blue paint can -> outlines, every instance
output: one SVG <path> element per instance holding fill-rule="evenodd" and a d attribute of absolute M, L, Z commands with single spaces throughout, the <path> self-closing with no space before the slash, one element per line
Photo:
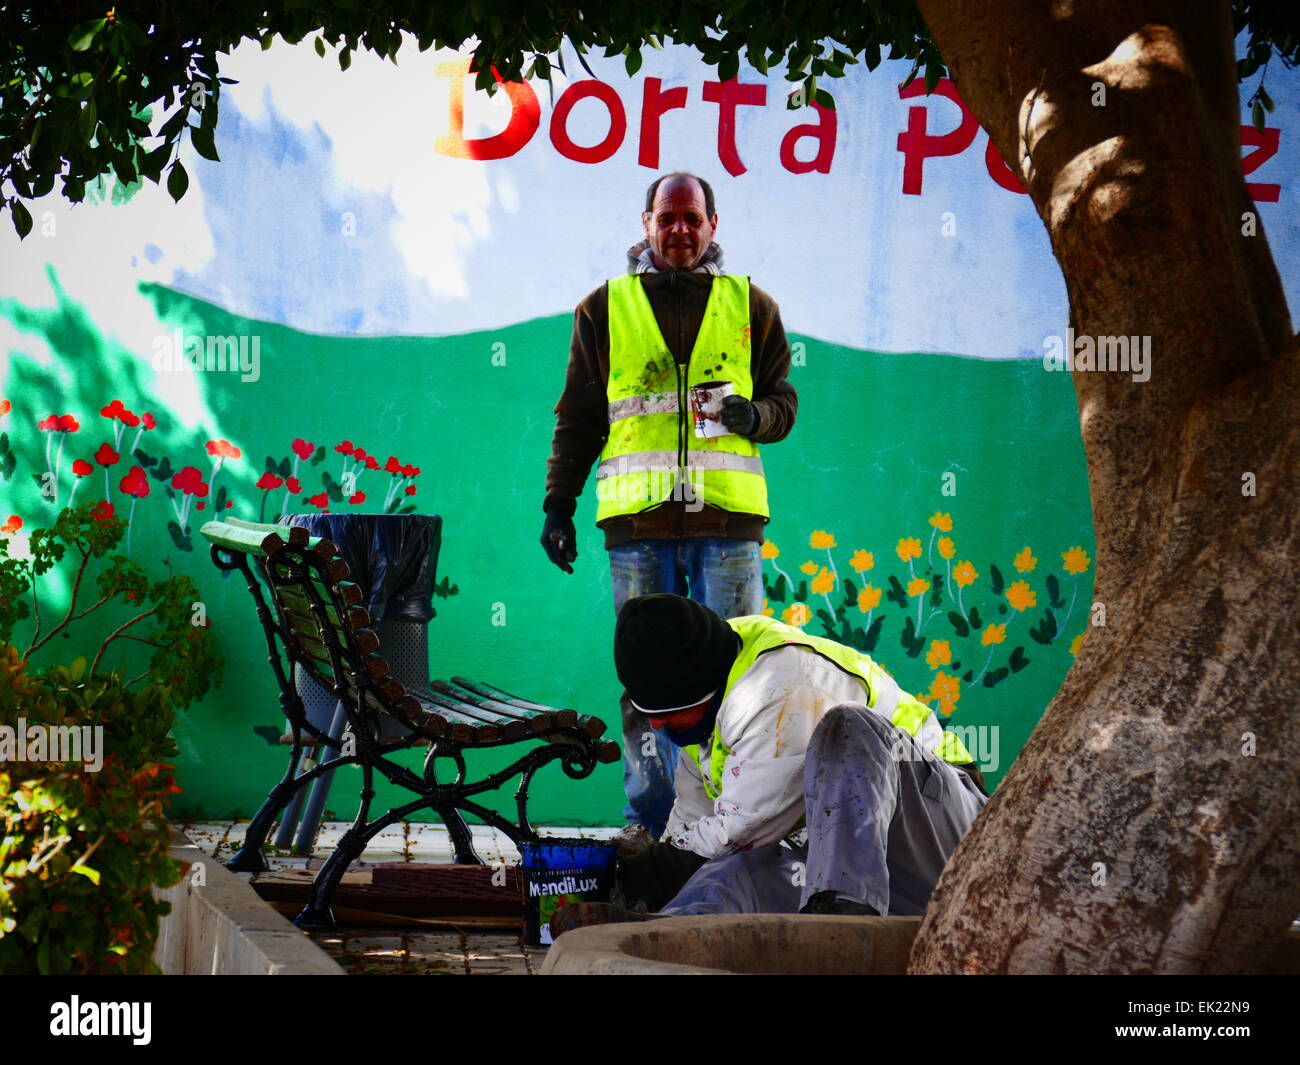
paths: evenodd
<path fill-rule="evenodd" d="M 524 907 L 524 942 L 530 946 L 546 946 L 551 943 L 550 920 L 558 906 L 579 902 L 610 902 L 617 862 L 617 842 L 555 837 L 521 845 L 521 882 L 525 896 Z"/>

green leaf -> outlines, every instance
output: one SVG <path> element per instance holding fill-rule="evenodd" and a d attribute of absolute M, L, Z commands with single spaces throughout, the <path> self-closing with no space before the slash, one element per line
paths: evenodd
<path fill-rule="evenodd" d="M 639 50 L 635 50 L 627 53 L 625 64 L 626 72 L 629 77 L 634 76 L 642 66 L 643 60 Z"/>
<path fill-rule="evenodd" d="M 1265 129 L 1265 111 L 1261 102 L 1256 100 L 1252 108 L 1252 113 L 1253 125 L 1257 130 L 1262 131 Z"/>
<path fill-rule="evenodd" d="M 925 79 L 925 90 L 927 95 L 931 94 L 940 79 L 942 75 L 942 67 L 934 62 L 926 66 Z"/>
<path fill-rule="evenodd" d="M 1268 113 L 1274 113 L 1274 102 L 1271 97 L 1262 85 L 1258 89 L 1259 102 L 1261 102 Z"/>
<path fill-rule="evenodd" d="M 315 39 L 314 46 L 317 53 L 320 57 L 324 57 L 326 53 L 325 43 L 322 37 L 318 36 Z"/>
<path fill-rule="evenodd" d="M 100 873 L 95 869 L 82 865 L 76 865 L 71 868 L 71 872 L 78 873 L 88 878 L 97 886 L 100 884 Z"/>
<path fill-rule="evenodd" d="M 172 197 L 174 201 L 179 201 L 187 190 L 189 182 L 188 174 L 179 159 L 170 167 L 167 183 L 167 191 Z"/>
<path fill-rule="evenodd" d="M 190 127 L 190 140 L 198 154 L 209 160 L 219 162 L 220 160 L 215 147 L 213 131 L 209 128 L 198 128 Z"/>
<path fill-rule="evenodd" d="M 345 71 L 351 66 L 352 56 L 351 50 L 346 47 L 339 53 L 339 59 L 340 69 Z"/>
<path fill-rule="evenodd" d="M 10 203 L 13 226 L 21 239 L 26 237 L 32 228 L 33 221 L 29 212 L 22 202 L 16 199 Z"/>
<path fill-rule="evenodd" d="M 828 91 L 819 87 L 814 94 L 814 101 L 821 106 L 829 110 L 834 111 L 835 107 L 834 99 Z"/>
<path fill-rule="evenodd" d="M 73 51 L 82 52 L 88 49 L 96 36 L 107 23 L 105 17 L 84 22 L 73 29 L 68 38 L 69 44 Z"/>

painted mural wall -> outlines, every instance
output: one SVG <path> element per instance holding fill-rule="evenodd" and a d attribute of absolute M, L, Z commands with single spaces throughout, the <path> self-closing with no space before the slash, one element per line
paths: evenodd
<path fill-rule="evenodd" d="M 492 99 L 474 89 L 466 54 L 403 52 L 396 67 L 359 54 L 346 74 L 305 47 L 241 48 L 224 62 L 217 164 L 185 152 L 190 191 L 178 205 L 156 186 L 102 185 L 74 208 L 52 196 L 32 206 L 36 225 L 26 242 L 0 233 L 0 532 L 16 545 L 68 503 L 94 500 L 131 524 L 124 548 L 140 565 L 192 574 L 228 664 L 223 684 L 181 717 L 178 811 L 200 817 L 250 814 L 283 768 L 277 693 L 243 583 L 220 579 L 197 529 L 215 514 L 267 521 L 284 512 L 437 513 L 446 521 L 430 642 L 433 675 L 460 673 L 618 723 L 609 578 L 589 485 L 578 508 L 579 557 L 572 577 L 550 566 L 538 544 L 545 466 L 576 302 L 625 267 L 648 183 L 665 170 L 692 169 L 714 184 L 726 269 L 746 274 L 778 300 L 792 349 L 800 418 L 790 438 L 764 449 L 773 516 L 763 550 L 768 612 L 868 651 L 962 735 L 993 781 L 1000 779 L 1062 681 L 1091 623 L 1094 540 L 1072 379 L 1051 356 L 1067 341 L 1065 289 L 1034 208 L 948 81 L 927 99 L 898 62 L 830 84 L 837 107 L 789 110 L 781 70 L 724 84 L 687 49 L 656 51 L 630 79 L 619 61 L 592 59 L 595 75 L 512 86 Z M 1263 134 L 1243 126 L 1243 169 L 1293 304 L 1300 284 L 1300 227 L 1295 210 L 1297 77 L 1277 70 L 1277 110 Z M 588 782 L 544 774 L 535 787 L 534 817 L 545 824 L 617 824 L 622 803 L 620 770 L 605 766 Z M 342 779 L 331 798 L 335 815 L 351 817 L 356 782 Z M 1142 344 L 1134 337 L 1127 374 L 1143 381 Z"/>

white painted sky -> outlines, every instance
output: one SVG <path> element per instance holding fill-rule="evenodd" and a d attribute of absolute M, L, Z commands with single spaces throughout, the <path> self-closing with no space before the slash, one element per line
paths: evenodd
<path fill-rule="evenodd" d="M 397 65 L 360 53 L 346 73 L 307 44 L 246 45 L 222 60 L 222 73 L 240 82 L 225 89 L 216 140 L 223 162 L 211 163 L 184 149 L 192 185 L 179 205 L 150 183 L 128 203 L 67 206 L 56 194 L 33 206 L 38 228 L 21 246 L 7 224 L 0 227 L 0 294 L 34 308 L 54 305 L 50 268 L 64 290 L 125 346 L 144 353 L 157 329 L 150 304 L 135 289 L 139 281 L 154 281 L 215 303 L 236 314 L 334 335 L 441 335 L 488 329 L 570 310 L 584 294 L 624 269 L 624 252 L 637 239 L 645 187 L 659 173 L 676 168 L 696 170 L 715 185 L 727 269 L 748 274 L 779 301 L 787 330 L 857 347 L 888 351 L 935 351 L 985 358 L 1039 357 L 1045 336 L 1064 331 L 1065 290 L 1043 228 L 1027 198 L 997 187 L 985 171 L 983 131 L 960 156 L 926 160 L 922 195 L 902 194 L 903 157 L 895 145 L 912 106 L 928 108 L 930 133 L 946 133 L 958 124 L 957 106 L 946 99 L 898 99 L 904 62 L 827 83 L 838 104 L 838 141 L 830 174 L 791 175 L 778 164 L 781 139 L 812 115 L 783 109 L 787 85 L 778 69 L 765 79 L 742 67 L 742 82 L 767 82 L 767 105 L 739 108 L 736 140 L 746 173 L 725 172 L 717 153 L 718 106 L 702 99 L 702 86 L 716 74 L 687 48 L 648 51 L 638 76 L 627 79 L 620 60 L 589 59 L 596 74 L 616 88 L 627 112 L 628 134 L 612 158 L 592 166 L 567 159 L 552 145 L 550 96 L 540 83 L 541 125 L 529 143 L 511 158 L 479 162 L 439 155 L 434 141 L 449 132 L 449 81 L 434 66 L 455 56 L 404 48 Z M 1300 72 L 1271 71 L 1282 150 L 1251 177 L 1283 184 L 1282 202 L 1259 207 L 1295 313 L 1300 314 L 1300 223 L 1293 180 L 1300 157 Z M 642 90 L 650 76 L 688 89 L 688 105 L 663 117 L 660 164 L 655 170 L 638 164 Z M 509 105 L 474 92 L 466 78 L 466 136 L 488 136 L 505 127 Z M 581 145 L 600 141 L 609 127 L 605 108 L 589 99 L 571 112 L 567 132 Z M 0 349 L 44 357 L 30 334 L 17 335 L 0 315 Z M 39 232 L 52 219 L 55 236 Z"/>

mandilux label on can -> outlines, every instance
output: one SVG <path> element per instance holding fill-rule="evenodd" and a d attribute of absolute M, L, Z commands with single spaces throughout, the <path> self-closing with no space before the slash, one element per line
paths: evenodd
<path fill-rule="evenodd" d="M 521 844 L 521 883 L 524 893 L 524 942 L 530 946 L 548 946 L 552 941 L 548 924 L 558 906 L 577 902 L 610 901 L 617 859 L 617 844 L 613 841 L 602 841 L 576 838 L 547 838 L 535 843 Z"/>

